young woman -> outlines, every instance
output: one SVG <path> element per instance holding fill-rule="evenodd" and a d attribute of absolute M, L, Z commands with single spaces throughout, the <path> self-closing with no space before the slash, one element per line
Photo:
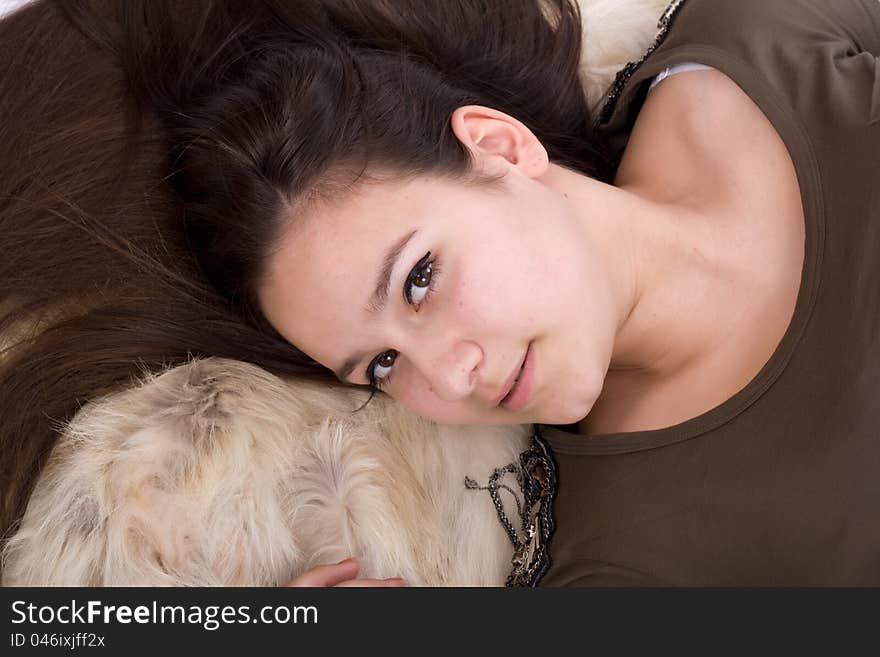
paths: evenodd
<path fill-rule="evenodd" d="M 169 156 L 165 170 L 183 211 L 156 231 L 195 259 L 193 270 L 172 276 L 158 248 L 139 264 L 172 290 L 171 308 L 209 308 L 219 320 L 213 342 L 179 319 L 147 331 L 160 337 L 145 356 L 174 358 L 184 349 L 233 355 L 274 369 L 380 389 L 417 413 L 440 423 L 536 423 L 536 441 L 553 449 L 555 530 L 541 584 L 842 584 L 879 582 L 880 523 L 876 521 L 880 362 L 880 195 L 880 5 L 875 1 L 764 3 L 757 0 L 691 0 L 670 4 L 652 49 L 622 70 L 594 124 L 576 78 L 580 22 L 570 2 L 451 2 L 439 16 L 431 4 L 414 0 L 392 8 L 373 2 L 270 3 L 246 18 L 227 4 L 172 22 L 168 7 L 126 4 L 111 11 L 69 10 L 74 25 L 122 61 L 126 83 Z M 8 522 L 12 522 L 39 461 L 37 449 L 9 429 L 17 419 L 4 420 L 3 439 L 22 459 L 4 467 Z M 357 583 L 351 562 L 311 570 L 297 584 Z M 97 329 L 108 307 L 99 294 L 95 310 L 58 334 L 82 337 Z M 172 314 L 153 315 L 159 296 L 112 312 L 162 325 Z M 136 244 L 159 244 L 140 224 L 119 219 Z M 122 373 L 118 345 L 102 386 Z M 63 368 L 58 341 L 28 348 L 54 354 Z M 26 375 L 6 370 L 0 395 Z M 57 260 L 58 242 L 42 250 L 45 261 Z"/>

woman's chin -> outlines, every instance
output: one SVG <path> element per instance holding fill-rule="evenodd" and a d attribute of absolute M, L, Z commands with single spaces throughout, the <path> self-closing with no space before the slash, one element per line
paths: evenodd
<path fill-rule="evenodd" d="M 550 412 L 535 414 L 540 416 L 541 419 L 535 419 L 534 422 L 548 425 L 569 425 L 578 423 L 588 416 L 594 405 L 598 396 L 597 392 L 586 395 L 587 401 L 582 398 L 570 400 L 567 404 Z"/>

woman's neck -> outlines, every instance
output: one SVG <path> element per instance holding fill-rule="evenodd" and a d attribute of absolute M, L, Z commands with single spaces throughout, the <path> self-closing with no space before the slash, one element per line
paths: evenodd
<path fill-rule="evenodd" d="M 564 192 L 575 207 L 586 237 L 596 248 L 612 281 L 618 328 L 609 371 L 640 372 L 650 378 L 667 378 L 687 367 L 713 346 L 718 332 L 717 320 L 705 312 L 730 284 L 736 262 L 725 259 L 725 220 L 682 203 L 656 201 L 643 181 L 632 181 L 626 188 L 605 184 L 564 168 L 554 166 L 546 181 Z"/>

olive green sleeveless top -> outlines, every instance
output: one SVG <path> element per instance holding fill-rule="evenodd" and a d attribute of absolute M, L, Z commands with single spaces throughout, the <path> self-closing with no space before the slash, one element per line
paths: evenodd
<path fill-rule="evenodd" d="M 575 427 L 538 426 L 555 459 L 556 483 L 549 567 L 540 585 L 880 585 L 880 58 L 880 1 L 871 0 L 689 0 L 671 4 L 662 18 L 657 38 L 645 56 L 620 71 L 596 124 L 621 154 L 652 79 L 669 66 L 690 61 L 716 68 L 735 81 L 762 110 L 782 138 L 795 165 L 805 216 L 805 254 L 801 283 L 792 320 L 771 358 L 745 387 L 717 407 L 677 425 L 655 430 L 589 436 L 577 435 Z"/>

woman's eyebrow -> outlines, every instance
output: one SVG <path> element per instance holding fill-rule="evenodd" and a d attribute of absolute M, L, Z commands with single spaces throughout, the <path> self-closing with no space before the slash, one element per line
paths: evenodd
<path fill-rule="evenodd" d="M 368 313 L 376 315 L 381 313 L 385 305 L 390 287 L 391 277 L 396 263 L 409 241 L 418 233 L 418 229 L 414 229 L 391 245 L 386 254 L 383 263 L 374 291 L 370 298 L 366 309 Z"/>
<path fill-rule="evenodd" d="M 389 293 L 392 274 L 399 258 L 409 241 L 418 233 L 418 229 L 413 229 L 391 245 L 386 253 L 374 290 L 367 304 L 366 311 L 372 315 L 379 315 L 383 310 Z M 345 382 L 358 363 L 367 355 L 363 351 L 350 356 L 335 374 L 340 381 Z"/>
<path fill-rule="evenodd" d="M 335 373 L 336 377 L 343 383 L 352 383 L 347 381 L 348 377 L 357 365 L 365 355 L 362 351 L 346 360 L 341 369 Z"/>

